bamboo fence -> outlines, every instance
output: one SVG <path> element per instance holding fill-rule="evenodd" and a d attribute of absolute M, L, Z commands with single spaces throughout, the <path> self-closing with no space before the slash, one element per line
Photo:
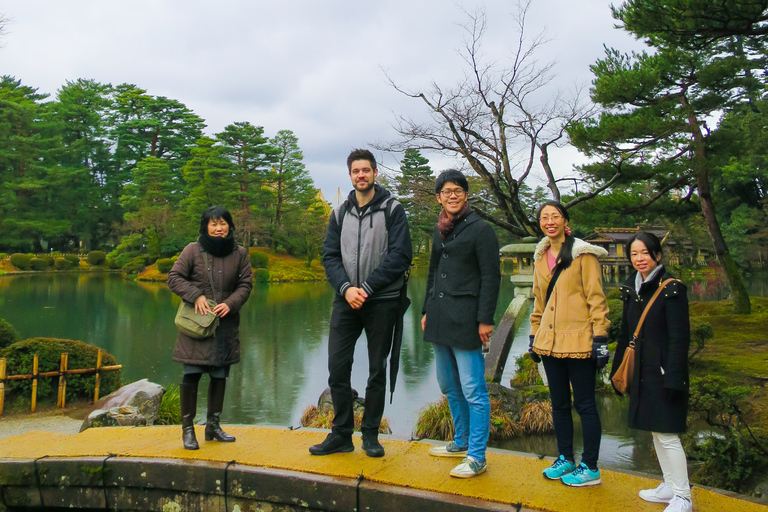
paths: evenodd
<path fill-rule="evenodd" d="M 67 375 L 95 373 L 95 380 L 94 403 L 98 402 L 101 376 L 101 372 L 121 369 L 123 365 L 112 365 L 102 366 L 102 353 L 100 349 L 97 354 L 96 368 L 68 369 L 68 353 L 61 354 L 59 371 L 39 372 L 38 367 L 38 354 L 33 355 L 33 369 L 31 374 L 6 375 L 6 362 L 5 358 L 0 358 L 0 415 L 3 414 L 6 381 L 21 380 L 32 380 L 31 405 L 31 413 L 36 411 L 38 379 L 46 377 L 59 377 L 57 408 L 65 408 Z"/>

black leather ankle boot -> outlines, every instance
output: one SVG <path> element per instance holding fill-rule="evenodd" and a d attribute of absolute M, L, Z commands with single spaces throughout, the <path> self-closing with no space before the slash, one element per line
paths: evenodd
<path fill-rule="evenodd" d="M 208 394 L 208 405 L 207 422 L 205 430 L 205 441 L 215 440 L 221 442 L 234 442 L 236 438 L 222 431 L 219 423 L 222 410 L 226 384 L 226 379 L 212 378 L 210 380 Z"/>
<path fill-rule="evenodd" d="M 180 383 L 180 404 L 182 427 L 182 437 L 184 448 L 190 450 L 197 450 L 199 447 L 196 437 L 194 427 L 194 420 L 196 412 L 198 385 L 197 383 Z"/>

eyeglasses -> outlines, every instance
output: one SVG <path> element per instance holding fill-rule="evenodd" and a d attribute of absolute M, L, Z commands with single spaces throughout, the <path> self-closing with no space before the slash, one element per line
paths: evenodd
<path fill-rule="evenodd" d="M 549 222 L 550 220 L 554 222 L 556 222 L 564 218 L 563 217 L 563 216 L 556 214 L 549 216 L 542 216 L 540 217 L 540 221 L 545 222 Z"/>
<path fill-rule="evenodd" d="M 448 198 L 452 196 L 459 198 L 463 197 L 466 193 L 466 191 L 462 189 L 443 189 L 440 193 L 444 198 Z"/>

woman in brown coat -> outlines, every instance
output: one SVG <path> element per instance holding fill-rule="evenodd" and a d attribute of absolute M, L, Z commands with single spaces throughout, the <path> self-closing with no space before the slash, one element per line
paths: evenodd
<path fill-rule="evenodd" d="M 208 406 L 205 439 L 232 443 L 236 438 L 225 433 L 219 425 L 226 384 L 230 366 L 240 361 L 239 336 L 239 311 L 248 299 L 252 288 L 251 269 L 247 250 L 237 245 L 234 238 L 234 224 L 230 212 L 222 206 L 213 206 L 205 210 L 202 215 L 198 240 L 187 245 L 168 274 L 168 285 L 172 292 L 194 306 L 197 314 L 215 314 L 221 319 L 214 336 L 202 339 L 194 339 L 180 332 L 177 337 L 173 357 L 174 361 L 183 363 L 183 376 L 180 388 L 180 400 L 184 448 L 193 450 L 199 448 L 194 431 L 198 384 L 203 373 L 209 373 Z M 218 304 L 212 309 L 207 302 L 212 299 Z"/>

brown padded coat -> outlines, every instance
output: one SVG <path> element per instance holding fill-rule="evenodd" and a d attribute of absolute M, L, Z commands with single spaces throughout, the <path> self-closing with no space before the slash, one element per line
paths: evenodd
<path fill-rule="evenodd" d="M 606 336 L 611 322 L 607 319 L 608 309 L 602 285 L 602 276 L 598 258 L 609 255 L 605 249 L 587 243 L 579 239 L 575 239 L 572 251 L 573 263 L 561 273 L 554 287 L 549 303 L 544 304 L 547 290 L 552 276 L 547 265 L 546 252 L 550 246 L 549 239 L 545 237 L 539 243 L 534 254 L 534 310 L 530 317 L 531 325 L 531 333 L 534 337 L 533 349 L 537 354 L 562 358 L 591 358 L 593 336 Z"/>
<path fill-rule="evenodd" d="M 221 319 L 214 336 L 203 339 L 194 339 L 182 333 L 177 336 L 173 356 L 174 361 L 188 364 L 218 366 L 230 365 L 240 361 L 239 323 L 239 312 L 247 300 L 252 290 L 252 273 L 247 250 L 239 246 L 231 253 L 223 257 L 214 257 L 209 253 L 208 258 L 216 291 L 215 295 L 210 284 L 200 246 L 196 241 L 187 245 L 169 272 L 167 282 L 171 291 L 187 302 L 192 304 L 201 295 L 218 303 L 225 302 L 230 308 L 230 312 Z"/>

